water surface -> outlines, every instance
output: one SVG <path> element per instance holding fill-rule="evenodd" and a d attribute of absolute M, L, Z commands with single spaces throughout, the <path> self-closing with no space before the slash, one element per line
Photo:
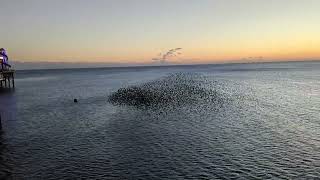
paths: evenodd
<path fill-rule="evenodd" d="M 4 127 L 0 139 L 0 176 L 15 179 L 72 179 L 76 178 L 95 179 L 228 179 L 236 178 L 251 179 L 263 178 L 284 179 L 320 178 L 320 62 L 297 62 L 295 63 L 275 63 L 155 67 L 110 68 L 88 69 L 17 71 L 16 88 L 14 93 L 0 95 L 0 111 Z M 149 108 L 127 104 L 113 104 L 108 101 L 108 97 L 119 89 L 164 80 L 172 87 L 183 84 L 190 88 L 196 84 L 206 91 L 215 91 L 221 100 L 217 101 L 209 101 L 203 97 L 191 102 L 161 104 L 155 108 Z M 173 83 L 166 80 L 171 74 L 186 74 L 190 81 L 177 80 Z M 187 95 L 198 97 L 195 90 Z M 172 93 L 178 93 L 179 88 L 171 88 Z M 78 99 L 79 103 L 73 103 L 74 98 Z"/>

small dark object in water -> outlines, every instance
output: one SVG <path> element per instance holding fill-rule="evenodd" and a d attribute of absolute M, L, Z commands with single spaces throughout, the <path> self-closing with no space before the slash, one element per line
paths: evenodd
<path fill-rule="evenodd" d="M 74 99 L 74 103 L 77 103 L 79 101 L 76 99 Z"/>

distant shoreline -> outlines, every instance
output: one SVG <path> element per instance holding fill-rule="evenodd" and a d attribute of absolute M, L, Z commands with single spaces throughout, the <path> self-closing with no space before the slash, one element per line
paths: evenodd
<path fill-rule="evenodd" d="M 292 63 L 309 63 L 320 62 L 320 60 L 314 60 L 300 61 L 302 60 L 297 61 L 293 61 L 287 60 L 289 61 L 274 61 L 252 62 L 227 62 L 217 63 L 213 63 L 185 64 L 150 64 L 122 65 L 124 66 L 118 65 L 113 65 L 115 66 L 104 64 L 102 63 L 98 65 L 94 63 L 93 64 L 89 63 L 83 64 L 85 63 L 62 63 L 60 67 L 48 67 L 50 68 L 44 67 L 43 68 L 44 65 L 39 64 L 38 66 L 36 62 L 23 62 L 23 64 L 34 64 L 35 68 L 20 68 L 16 66 L 17 62 L 13 62 L 14 66 L 15 66 L 17 71 L 36 70 L 66 70 L 71 69 L 69 70 L 76 69 L 106 69 L 110 68 L 114 69 L 118 68 L 120 69 L 135 68 L 161 68 L 176 67 L 197 66 L 211 66 L 218 65 L 218 66 L 222 65 L 222 66 L 227 65 L 231 65 L 252 64 L 271 64 Z M 50 63 L 46 62 L 48 66 L 56 66 L 60 65 L 59 62 Z M 64 65 L 65 65 L 65 67 L 61 67 Z M 78 67 L 75 66 L 78 64 Z M 43 63 L 45 62 L 41 62 L 39 63 Z M 84 66 L 87 65 L 88 67 Z M 71 67 L 74 66 L 76 67 Z"/>

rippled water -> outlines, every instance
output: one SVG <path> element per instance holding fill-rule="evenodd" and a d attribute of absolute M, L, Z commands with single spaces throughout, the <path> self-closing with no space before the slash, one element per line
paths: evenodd
<path fill-rule="evenodd" d="M 157 67 L 62 70 L 36 71 L 17 71 L 16 92 L 0 95 L 0 112 L 2 117 L 3 131 L 0 135 L 0 178 L 25 179 L 195 179 L 230 179 L 234 178 L 253 179 L 261 178 L 282 179 L 301 179 L 306 178 L 315 179 L 320 178 L 320 62 L 307 62 L 303 63 L 278 63 Z M 145 87 L 146 83 L 152 95 L 147 97 L 164 97 L 168 100 L 152 109 L 128 103 L 111 103 L 108 97 L 122 88 Z M 166 83 L 165 90 L 159 90 L 158 82 Z M 188 80 L 171 77 L 182 73 Z M 184 99 L 183 93 L 187 94 L 189 98 Z M 73 103 L 74 98 L 78 99 L 79 103 Z M 195 86 L 201 89 L 189 90 Z M 153 104 L 157 101 L 150 101 L 147 105 Z M 178 100 L 183 103 L 170 103 Z"/>

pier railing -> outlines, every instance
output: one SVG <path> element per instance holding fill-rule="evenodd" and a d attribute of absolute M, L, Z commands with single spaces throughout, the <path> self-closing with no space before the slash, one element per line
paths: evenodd
<path fill-rule="evenodd" d="M 11 65 L 5 62 L 4 62 L 3 58 L 2 60 L 0 56 L 1 70 L 1 71 L 10 69 L 11 67 Z"/>
<path fill-rule="evenodd" d="M 9 70 L 7 69 L 11 68 L 11 65 L 8 64 L 2 61 L 4 60 L 0 59 L 1 67 L 1 71 L 5 70 Z"/>

